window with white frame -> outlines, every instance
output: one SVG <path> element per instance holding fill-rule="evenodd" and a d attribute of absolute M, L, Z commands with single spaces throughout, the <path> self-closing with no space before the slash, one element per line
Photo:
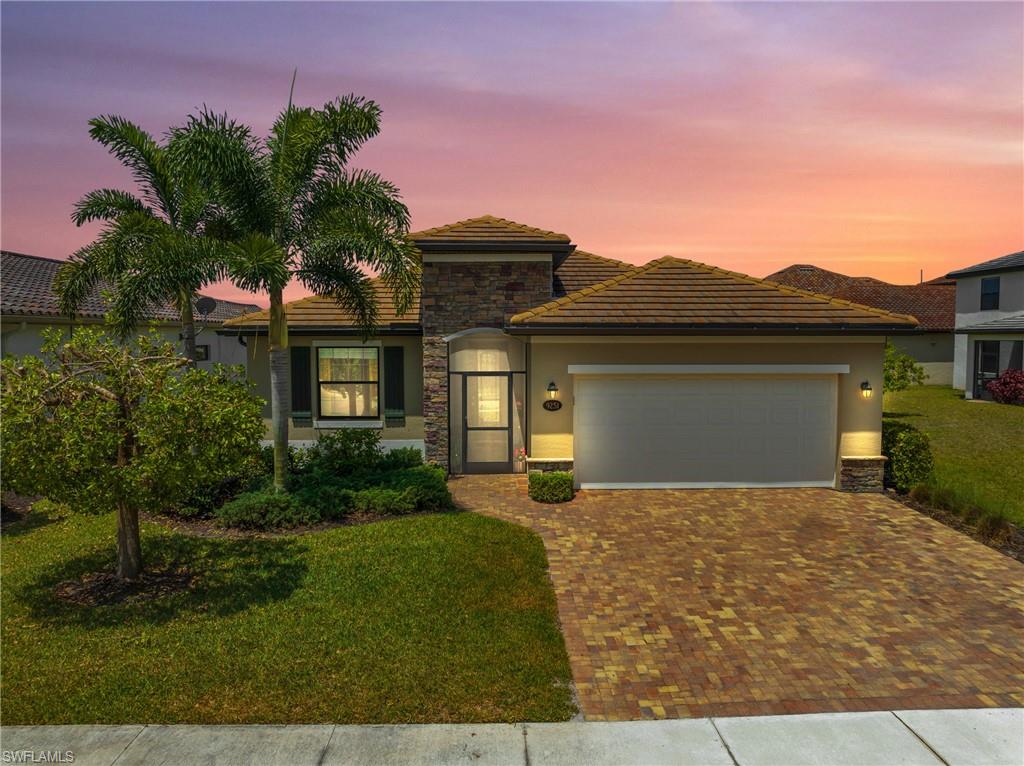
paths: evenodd
<path fill-rule="evenodd" d="M 379 401 L 379 360 L 380 349 L 376 347 L 319 347 L 317 351 L 318 391 L 318 408 L 320 418 L 376 419 L 380 416 Z"/>

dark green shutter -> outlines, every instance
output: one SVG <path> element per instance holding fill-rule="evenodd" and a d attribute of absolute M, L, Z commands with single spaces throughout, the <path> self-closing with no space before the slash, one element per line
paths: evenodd
<path fill-rule="evenodd" d="M 384 368 L 383 372 L 384 380 L 384 407 L 386 415 L 393 413 L 397 415 L 404 415 L 404 347 L 384 347 Z"/>
<path fill-rule="evenodd" d="M 312 414 L 311 397 L 311 348 L 307 346 L 290 346 L 291 374 L 291 407 L 293 415 L 304 415 L 308 417 Z"/>

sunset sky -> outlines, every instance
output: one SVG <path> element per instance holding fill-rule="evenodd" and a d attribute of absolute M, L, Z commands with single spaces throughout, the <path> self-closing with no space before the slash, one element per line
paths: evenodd
<path fill-rule="evenodd" d="M 2 248 L 61 259 L 95 236 L 96 228 L 75 229 L 69 217 L 74 201 L 98 186 L 131 186 L 126 172 L 86 135 L 89 117 L 118 113 L 159 134 L 205 103 L 265 131 L 286 102 L 292 69 L 298 67 L 296 101 L 314 106 L 348 91 L 378 100 L 384 110 L 383 132 L 357 156 L 355 164 L 379 171 L 399 185 L 418 229 L 488 213 L 567 233 L 580 248 L 638 264 L 669 253 L 760 276 L 797 261 L 907 283 L 1024 248 L 1024 4 L 1018 3 L 822 3 L 312 4 L 2 4 Z M 209 291 L 225 299 L 243 296 L 229 286 Z"/>

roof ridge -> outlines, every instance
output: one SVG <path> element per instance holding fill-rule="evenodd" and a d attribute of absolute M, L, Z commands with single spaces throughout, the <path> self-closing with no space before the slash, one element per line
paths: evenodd
<path fill-rule="evenodd" d="M 674 260 L 688 263 L 696 267 L 715 273 L 719 273 L 751 283 L 766 285 L 790 293 L 832 304 L 850 307 L 878 315 L 903 320 L 910 320 L 917 324 L 919 323 L 915 316 L 900 314 L 838 298 L 821 293 L 817 293 L 776 282 L 763 278 L 759 278 L 689 259 L 665 256 Z"/>
<path fill-rule="evenodd" d="M 664 256 L 616 276 L 595 284 L 570 293 L 562 297 L 525 311 L 516 314 L 509 318 L 509 323 L 517 323 L 571 303 L 614 286 L 626 280 L 655 269 L 663 264 L 671 256 Z"/>
<path fill-rule="evenodd" d="M 569 239 L 564 233 L 543 229 L 489 214 L 485 214 L 443 225 L 409 233 L 407 237 L 412 240 L 420 239 L 427 236 L 444 233 L 461 226 L 484 221 L 498 223 L 523 233 L 535 233 L 541 235 L 547 235 Z"/>
<path fill-rule="evenodd" d="M 581 250 L 577 248 L 572 254 L 591 258 L 614 265 L 630 268 L 634 268 L 637 265 L 607 257 L 598 255 L 589 251 Z"/>

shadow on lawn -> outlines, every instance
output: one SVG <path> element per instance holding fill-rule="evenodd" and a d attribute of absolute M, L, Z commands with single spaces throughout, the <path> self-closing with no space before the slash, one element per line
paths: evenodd
<path fill-rule="evenodd" d="M 143 538 L 144 567 L 149 571 L 187 569 L 193 579 L 189 589 L 150 600 L 97 606 L 85 606 L 67 602 L 55 596 L 55 586 L 66 581 L 75 581 L 93 573 L 115 570 L 114 551 L 101 552 L 59 562 L 19 591 L 15 597 L 28 607 L 34 618 L 64 623 L 73 622 L 88 627 L 114 626 L 137 621 L 157 625 L 179 617 L 208 614 L 227 616 L 260 605 L 286 599 L 301 586 L 308 570 L 304 557 L 308 548 L 295 538 L 257 539 L 208 539 L 174 535 Z"/>

